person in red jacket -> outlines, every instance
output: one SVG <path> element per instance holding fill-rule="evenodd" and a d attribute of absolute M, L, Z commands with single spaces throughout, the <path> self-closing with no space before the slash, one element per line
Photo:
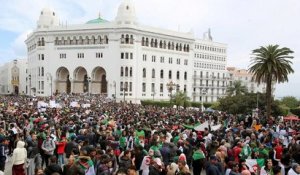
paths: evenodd
<path fill-rule="evenodd" d="M 239 162 L 239 154 L 240 154 L 242 150 L 241 146 L 241 142 L 236 143 L 238 144 L 233 148 L 233 153 L 235 161 L 235 162 Z"/>
<path fill-rule="evenodd" d="M 60 142 L 58 142 L 56 143 L 57 147 L 57 151 L 59 164 L 60 166 L 64 165 L 64 159 L 65 147 L 67 143 L 66 138 L 64 137 L 62 137 Z"/>

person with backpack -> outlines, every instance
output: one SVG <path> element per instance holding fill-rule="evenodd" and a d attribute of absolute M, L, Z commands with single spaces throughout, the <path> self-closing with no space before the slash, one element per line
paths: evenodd
<path fill-rule="evenodd" d="M 42 146 L 43 147 L 41 147 L 44 152 L 43 157 L 43 158 L 45 162 L 46 166 L 48 166 L 49 162 L 49 158 L 53 155 L 54 155 L 54 151 L 56 147 L 56 145 L 52 138 L 51 139 L 50 135 L 47 135 L 46 138 L 47 139 L 43 141 Z"/>

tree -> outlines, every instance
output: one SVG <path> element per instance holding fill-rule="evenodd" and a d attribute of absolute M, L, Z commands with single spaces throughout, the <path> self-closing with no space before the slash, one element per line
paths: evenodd
<path fill-rule="evenodd" d="M 248 91 L 247 87 L 241 84 L 243 83 L 239 80 L 240 81 L 234 81 L 232 85 L 233 86 L 230 86 L 227 90 L 227 92 L 229 96 L 236 95 L 246 94 Z"/>
<path fill-rule="evenodd" d="M 281 100 L 281 104 L 283 104 L 290 108 L 295 108 L 299 107 L 299 102 L 295 97 L 291 96 L 285 96 L 287 97 L 283 97 Z"/>
<path fill-rule="evenodd" d="M 266 106 L 267 117 L 270 117 L 271 112 L 272 94 L 272 83 L 282 83 L 288 81 L 288 75 L 294 72 L 291 66 L 293 62 L 289 61 L 295 57 L 289 55 L 295 52 L 286 47 L 280 48 L 279 45 L 269 45 L 265 47 L 261 46 L 260 48 L 256 49 L 252 52 L 254 56 L 251 60 L 250 69 L 249 67 L 249 72 L 253 74 L 253 77 L 256 82 L 261 83 L 263 82 L 266 83 Z"/>
<path fill-rule="evenodd" d="M 177 93 L 172 96 L 172 100 L 173 102 L 177 107 L 182 106 L 185 108 L 189 106 L 190 104 L 189 99 L 190 101 L 190 99 L 185 92 L 179 91 Z"/>

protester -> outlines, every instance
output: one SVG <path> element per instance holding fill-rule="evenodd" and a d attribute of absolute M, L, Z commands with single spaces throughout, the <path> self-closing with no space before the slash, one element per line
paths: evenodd
<path fill-rule="evenodd" d="M 17 143 L 17 145 L 13 152 L 11 163 L 12 165 L 12 175 L 23 175 L 27 174 L 25 172 L 24 165 L 26 161 L 27 157 L 27 152 L 24 146 L 25 146 L 25 142 L 24 142 L 20 140 Z"/>

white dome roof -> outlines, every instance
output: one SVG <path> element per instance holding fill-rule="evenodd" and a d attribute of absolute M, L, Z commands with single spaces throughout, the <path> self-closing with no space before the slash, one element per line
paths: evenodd
<path fill-rule="evenodd" d="M 45 8 L 41 11 L 39 19 L 37 23 L 37 28 L 49 28 L 51 26 L 57 26 L 59 25 L 59 21 L 57 15 L 56 17 L 56 13 L 52 9 L 48 8 Z"/>
<path fill-rule="evenodd" d="M 123 1 L 120 5 L 118 9 L 118 11 L 117 16 L 115 20 L 117 23 L 118 24 L 137 24 L 137 19 L 135 11 L 134 3 L 130 0 L 123 0 Z"/>

